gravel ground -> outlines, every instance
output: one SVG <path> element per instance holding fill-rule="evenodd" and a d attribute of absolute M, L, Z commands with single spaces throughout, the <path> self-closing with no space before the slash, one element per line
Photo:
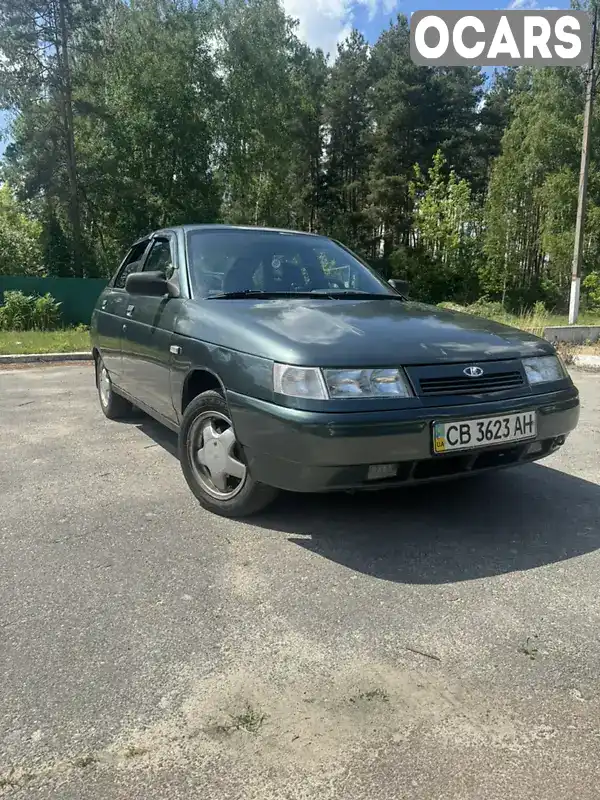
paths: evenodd
<path fill-rule="evenodd" d="M 144 416 L 127 425 L 107 422 L 98 409 L 91 365 L 0 371 L 0 796 L 70 800 L 399 800 L 596 799 L 600 777 L 599 604 L 600 560 L 600 376 L 576 374 L 583 401 L 582 423 L 565 448 L 545 463 L 454 484 L 362 496 L 283 496 L 273 509 L 251 522 L 231 522 L 202 512 L 188 490 L 174 455 L 174 438 Z"/>

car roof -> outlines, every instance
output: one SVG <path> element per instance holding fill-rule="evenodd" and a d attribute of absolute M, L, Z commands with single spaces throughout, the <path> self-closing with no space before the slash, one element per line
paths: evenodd
<path fill-rule="evenodd" d="M 210 224 L 189 224 L 177 227 L 186 232 L 197 230 L 239 230 L 282 233 L 316 237 L 321 235 L 315 234 L 302 231 L 288 229 L 257 226 L 246 225 L 248 226 L 238 225 Z"/>
<path fill-rule="evenodd" d="M 237 230 L 281 233 L 297 235 L 316 238 L 328 238 L 323 234 L 319 234 L 289 229 L 252 226 L 218 224 L 188 224 L 165 227 L 151 232 L 137 239 L 131 246 L 134 247 L 141 243 L 154 237 L 170 233 L 174 234 L 178 231 L 185 233 L 196 231 L 203 231 L 216 230 L 225 231 L 229 230 L 234 231 L 239 231 Z"/>

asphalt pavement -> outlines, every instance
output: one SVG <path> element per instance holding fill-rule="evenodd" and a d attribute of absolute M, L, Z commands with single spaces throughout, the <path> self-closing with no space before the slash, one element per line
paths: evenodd
<path fill-rule="evenodd" d="M 600 376 L 575 373 L 583 401 L 582 422 L 563 450 L 542 464 L 450 484 L 361 496 L 283 496 L 272 509 L 250 522 L 229 521 L 204 513 L 188 490 L 174 454 L 174 437 L 142 415 L 128 424 L 108 422 L 99 411 L 91 365 L 0 371 L 0 797 L 72 800 L 507 800 L 596 799 L 600 782 Z"/>

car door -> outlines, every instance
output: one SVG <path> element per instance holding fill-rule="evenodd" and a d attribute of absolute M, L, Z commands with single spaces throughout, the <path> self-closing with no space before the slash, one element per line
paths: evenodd
<path fill-rule="evenodd" d="M 150 243 L 148 238 L 135 244 L 129 251 L 115 275 L 102 294 L 95 312 L 96 317 L 94 323 L 96 343 L 101 353 L 103 361 L 115 385 L 122 386 L 122 376 L 123 370 L 121 349 L 123 326 L 125 322 L 127 303 L 127 295 L 125 291 L 125 282 L 128 275 L 140 269 L 144 254 Z"/>
<path fill-rule="evenodd" d="M 181 299 L 127 294 L 126 316 L 122 342 L 124 389 L 132 396 L 171 421 L 177 421 L 172 399 L 170 382 L 171 348 L 175 323 L 181 304 Z M 176 241 L 174 234 L 169 233 L 154 236 L 140 271 L 161 271 L 172 283 L 179 284 Z"/>

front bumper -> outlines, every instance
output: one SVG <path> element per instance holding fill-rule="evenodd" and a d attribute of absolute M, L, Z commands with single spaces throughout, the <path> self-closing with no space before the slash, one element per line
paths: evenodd
<path fill-rule="evenodd" d="M 311 412 L 284 407 L 231 392 L 227 396 L 238 441 L 243 447 L 250 471 L 255 480 L 282 489 L 301 492 L 312 492 L 348 489 L 370 489 L 445 478 L 465 473 L 508 466 L 545 457 L 563 444 L 567 435 L 576 427 L 579 419 L 579 397 L 576 387 L 548 394 L 442 408 L 417 408 L 389 411 L 332 413 Z M 432 456 L 432 421 L 470 419 L 531 410 L 538 414 L 538 435 L 534 442 L 506 444 L 462 453 Z M 395 478 L 378 481 L 367 480 L 368 467 L 380 464 L 398 464 L 398 473 Z"/>

